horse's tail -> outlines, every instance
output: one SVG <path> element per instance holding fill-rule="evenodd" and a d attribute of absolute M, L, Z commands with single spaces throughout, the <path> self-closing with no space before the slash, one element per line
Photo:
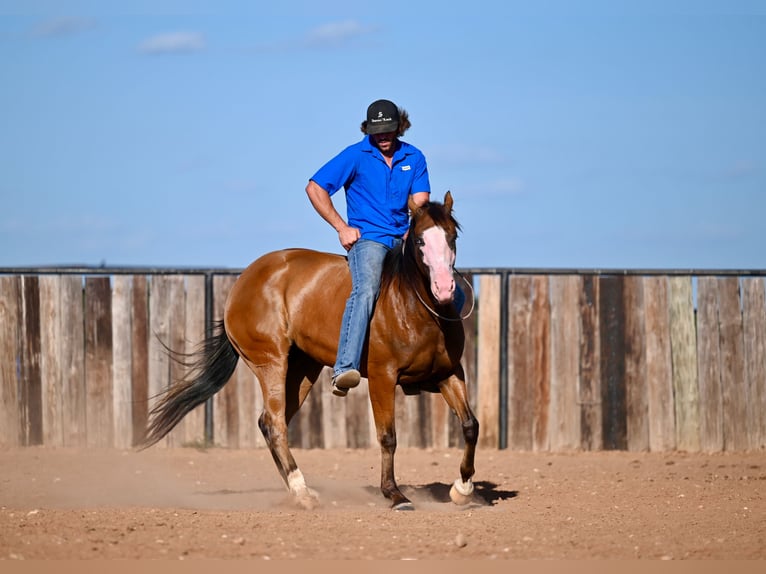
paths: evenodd
<path fill-rule="evenodd" d="M 163 393 L 159 403 L 150 411 L 146 437 L 140 448 L 145 449 L 155 444 L 171 431 L 190 411 L 210 398 L 224 386 L 236 369 L 239 356 L 235 348 L 228 338 L 223 321 L 219 321 L 214 327 L 213 333 L 206 338 L 195 353 L 187 355 L 170 352 L 172 358 L 190 369 L 189 373 Z"/>

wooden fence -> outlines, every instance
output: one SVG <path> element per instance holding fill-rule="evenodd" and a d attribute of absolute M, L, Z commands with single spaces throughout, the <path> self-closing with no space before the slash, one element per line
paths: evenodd
<path fill-rule="evenodd" d="M 641 451 L 709 451 L 763 449 L 766 445 L 766 309 L 763 273 L 637 272 L 633 273 L 489 270 L 469 270 L 477 292 L 476 312 L 465 322 L 468 339 L 464 358 L 470 398 L 481 424 L 481 447 L 544 451 L 619 449 Z M 130 448 L 141 440 L 152 398 L 183 374 L 183 368 L 170 361 L 162 345 L 189 353 L 202 338 L 207 320 L 219 318 L 236 273 L 221 271 L 153 271 L 25 272 L 0 270 L 0 445 L 38 445 Z M 216 445 L 232 448 L 265 447 L 256 423 L 263 402 L 254 376 L 240 363 L 232 379 L 210 403 L 192 412 L 160 445 L 166 446 L 199 445 L 212 437 Z M 365 447 L 377 445 L 365 382 L 342 400 L 331 394 L 327 369 L 290 427 L 290 444 L 306 448 Z M 433 447 L 459 446 L 462 440 L 458 423 L 439 395 L 405 396 L 397 393 L 397 431 L 400 446 Z"/>

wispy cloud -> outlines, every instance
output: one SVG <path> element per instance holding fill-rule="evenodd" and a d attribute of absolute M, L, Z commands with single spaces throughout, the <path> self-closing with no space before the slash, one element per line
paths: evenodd
<path fill-rule="evenodd" d="M 376 27 L 363 24 L 355 20 L 343 20 L 345 21 L 332 22 L 316 27 L 308 31 L 305 37 L 305 44 L 311 47 L 338 47 L 353 41 L 357 38 L 366 36 L 377 31 Z"/>
<path fill-rule="evenodd" d="M 152 55 L 156 55 L 172 53 L 184 53 L 200 51 L 206 47 L 206 42 L 203 34 L 196 32 L 181 31 L 164 33 L 152 36 L 142 41 L 138 47 L 138 51 L 143 54 Z"/>
<path fill-rule="evenodd" d="M 314 49 L 336 49 L 359 44 L 364 38 L 372 36 L 380 30 L 377 26 L 366 25 L 358 21 L 349 19 L 341 21 L 331 22 L 310 29 L 302 35 L 269 43 L 263 43 L 258 46 L 258 51 L 277 52 Z"/>
<path fill-rule="evenodd" d="M 90 30 L 96 26 L 96 21 L 88 18 L 72 17 L 62 17 L 58 18 L 50 19 L 41 22 L 32 29 L 32 36 L 41 38 L 71 36 Z"/>

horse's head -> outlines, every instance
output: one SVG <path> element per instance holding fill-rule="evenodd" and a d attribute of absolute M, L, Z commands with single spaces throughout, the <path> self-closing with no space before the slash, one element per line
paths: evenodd
<path fill-rule="evenodd" d="M 429 278 L 432 295 L 438 304 L 448 304 L 453 300 L 455 292 L 455 284 L 453 276 L 453 268 L 456 256 L 456 242 L 459 225 L 452 215 L 453 200 L 449 190 L 445 195 L 443 203 L 429 202 L 422 206 L 415 205 L 411 195 L 408 204 L 412 217 L 407 241 L 416 249 L 418 263 Z"/>

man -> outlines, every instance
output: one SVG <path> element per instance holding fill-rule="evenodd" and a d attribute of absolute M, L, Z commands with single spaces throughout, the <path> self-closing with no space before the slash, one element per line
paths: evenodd
<path fill-rule="evenodd" d="M 352 289 L 344 310 L 337 354 L 333 372 L 333 394 L 343 396 L 360 382 L 360 363 L 363 346 L 375 302 L 379 292 L 383 263 L 388 251 L 400 246 L 409 226 L 408 199 L 410 195 L 418 206 L 429 202 L 430 186 L 425 156 L 417 148 L 399 139 L 411 125 L 407 112 L 388 100 L 377 100 L 368 107 L 366 120 L 361 123 L 361 131 L 366 135 L 361 141 L 346 148 L 322 167 L 309 181 L 306 191 L 314 208 L 337 232 L 340 243 L 347 252 L 352 281 Z M 330 197 L 341 189 L 345 189 L 348 221 L 344 220 L 335 208 Z"/>

